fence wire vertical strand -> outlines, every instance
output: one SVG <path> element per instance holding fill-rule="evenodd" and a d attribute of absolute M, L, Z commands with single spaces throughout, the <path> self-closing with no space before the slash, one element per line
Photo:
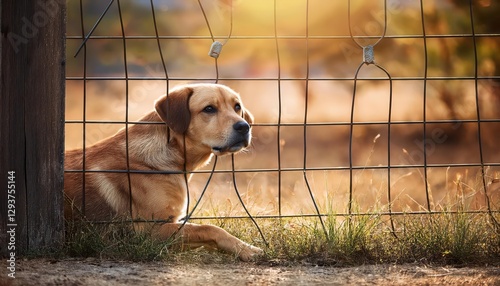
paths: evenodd
<path fill-rule="evenodd" d="M 189 213 L 190 203 L 190 196 L 189 185 L 188 181 L 189 181 L 188 177 L 187 164 L 187 151 L 186 136 L 187 135 L 183 134 L 183 155 L 184 159 L 183 166 L 183 173 L 184 181 L 186 189 L 186 210 L 185 208 L 186 213 L 186 217 L 188 217 Z M 178 229 L 180 230 L 184 225 L 184 224 Z"/>
<path fill-rule="evenodd" d="M 211 29 L 211 27 L 209 23 L 208 18 L 205 11 L 203 6 L 201 2 L 201 0 L 196 1 L 198 2 L 200 8 L 203 15 L 212 40 L 213 42 L 215 41 L 213 33 Z"/>
<path fill-rule="evenodd" d="M 80 51 L 84 48 L 83 69 L 84 74 L 82 79 L 83 81 L 83 114 L 82 118 L 83 130 L 82 134 L 83 138 L 82 155 L 82 178 L 83 176 L 82 185 L 82 216 L 85 217 L 86 213 L 85 207 L 86 201 L 86 138 L 86 127 L 87 119 L 86 121 L 87 105 L 87 55 L 86 44 L 90 37 L 106 14 L 111 6 L 115 0 L 110 1 L 103 12 L 98 19 L 87 35 L 85 36 L 84 20 L 83 11 L 83 4 L 81 0 L 80 1 L 80 20 L 82 37 L 84 39 L 75 53 L 74 57 L 77 57 Z"/>
<path fill-rule="evenodd" d="M 197 0 L 198 3 L 201 10 L 211 37 L 213 43 L 215 42 L 215 38 L 211 28 L 209 20 L 204 8 L 200 0 Z M 230 0 L 230 5 L 231 9 L 230 14 L 230 28 L 228 36 L 224 44 L 229 40 L 232 34 L 233 28 L 233 5 L 232 0 Z M 184 168 L 185 172 L 185 181 L 188 194 L 187 195 L 188 200 L 186 214 L 187 219 L 186 219 L 184 224 L 181 226 L 182 228 L 189 218 L 189 189 L 186 168 Z M 219 83 L 219 73 L 218 56 L 214 58 L 214 63 L 216 76 L 215 81 L 216 84 Z M 215 170 L 216 165 L 217 161 L 215 161 L 210 177 L 199 199 L 200 201 L 208 186 L 210 181 Z M 233 165 L 232 172 L 234 184 L 237 193 L 237 187 L 236 184 L 235 176 L 234 163 Z M 193 213 L 197 205 L 198 205 L 197 203 L 193 209 Z M 234 153 L 231 156 L 234 161 Z M 247 210 L 248 215 L 253 219 Z M 184 154 L 187 155 L 186 150 L 185 150 Z M 246 211 L 246 208 L 243 204 L 243 206 Z M 259 230 L 260 232 L 260 228 L 256 225 Z M 241 203 L 243 203 L 240 198 Z M 185 141 L 185 135 L 184 138 Z M 186 158 L 185 161 L 186 164 Z"/>
<path fill-rule="evenodd" d="M 474 65 L 474 78 L 475 96 L 476 106 L 477 128 L 478 146 L 479 152 L 482 183 L 484 192 L 489 215 L 493 223 L 498 230 L 500 230 L 500 225 L 494 216 L 491 207 L 491 205 L 487 188 L 485 169 L 482 140 L 481 131 L 481 121 L 480 106 L 478 84 L 478 62 L 477 45 L 477 41 L 475 33 L 474 22 L 474 8 L 473 1 L 469 0 L 469 9 L 470 17 L 471 31 L 473 43 Z"/>
<path fill-rule="evenodd" d="M 281 165 L 281 132 L 282 110 L 282 105 L 281 82 L 281 60 L 280 56 L 278 36 L 277 29 L 277 0 L 274 0 L 274 29 L 275 43 L 277 59 L 277 64 L 278 72 L 277 70 L 278 98 L 278 105 L 277 138 L 277 149 L 278 171 L 278 213 L 281 218 L 282 215 L 282 205 L 281 182 L 282 178 Z"/>
<path fill-rule="evenodd" d="M 389 100 L 388 121 L 387 125 L 388 131 L 388 137 L 387 154 L 388 152 L 387 179 L 388 182 L 387 185 L 388 211 L 392 230 L 392 234 L 397 238 L 394 221 L 392 214 L 392 207 L 391 184 L 391 131 L 392 113 L 393 91 L 393 85 L 392 78 L 388 71 L 379 65 L 375 63 L 375 66 L 384 72 L 387 76 L 389 80 L 390 87 L 389 88 Z"/>
<path fill-rule="evenodd" d="M 392 77 L 386 69 L 374 62 L 375 66 L 386 74 L 389 80 L 389 93 L 388 126 L 388 139 L 387 148 L 388 164 L 387 169 L 387 187 L 388 209 L 389 217 L 393 236 L 397 238 L 394 221 L 392 214 L 392 206 L 391 183 L 391 134 L 393 95 L 393 86 Z M 377 45 L 381 40 L 385 38 L 387 30 L 387 17 L 388 13 L 387 8 L 387 0 L 384 0 L 384 26 L 383 33 L 373 46 Z"/>
<path fill-rule="evenodd" d="M 348 211 L 349 216 L 352 214 L 353 194 L 353 146 L 352 148 L 353 142 L 354 122 L 354 118 L 355 100 L 357 88 L 357 81 L 359 72 L 364 63 L 361 63 L 358 67 L 354 75 L 353 90 L 351 108 L 350 118 L 350 122 L 349 145 L 349 152 L 348 156 L 349 160 L 349 190 Z"/>
<path fill-rule="evenodd" d="M 184 133 L 183 138 L 183 160 L 184 158 L 183 167 L 183 172 L 182 172 L 186 189 L 186 199 L 185 214 L 186 212 L 185 218 L 182 224 L 180 224 L 176 231 L 170 236 L 169 240 L 175 238 L 177 235 L 182 229 L 188 221 L 190 217 L 190 211 L 189 213 L 190 205 L 190 194 L 188 181 L 187 160 L 186 136 Z M 211 175 L 206 186 L 207 187 L 210 182 L 211 178 Z M 215 170 L 215 163 L 213 167 Z M 201 196 L 200 199 L 201 201 Z M 193 211 L 194 213 L 194 208 Z"/>
<path fill-rule="evenodd" d="M 215 42 L 214 34 L 213 33 L 209 22 L 208 17 L 203 6 L 201 2 L 201 0 L 196 1 L 198 2 L 199 6 L 204 18 L 211 37 L 212 43 Z M 218 83 L 219 75 L 218 67 L 218 63 L 217 58 L 214 58 L 215 69 L 216 75 L 215 83 Z"/>
<path fill-rule="evenodd" d="M 194 213 L 201 201 L 212 179 L 214 174 L 218 159 L 218 156 L 215 156 L 213 166 L 204 188 L 200 194 L 199 198 L 193 207 L 191 211 L 186 216 L 182 224 L 175 233 L 170 237 L 175 237 L 175 236 L 180 229 L 187 223 Z M 189 203 L 188 205 L 188 210 L 189 208 Z"/>
<path fill-rule="evenodd" d="M 397 238 L 392 212 L 391 181 L 391 130 L 392 112 L 393 90 L 393 85 L 392 78 L 388 71 L 376 63 L 373 59 L 369 60 L 365 57 L 365 47 L 358 42 L 354 36 L 352 31 L 351 10 L 351 1 L 349 0 L 348 3 L 348 26 L 351 39 L 361 48 L 363 49 L 363 62 L 358 67 L 355 74 L 354 79 L 353 94 L 352 99 L 350 121 L 349 150 L 349 158 L 350 174 L 349 178 L 350 186 L 349 190 L 348 213 L 352 215 L 353 193 L 353 169 L 352 148 L 354 125 L 354 119 L 355 97 L 357 89 L 357 83 L 359 72 L 364 64 L 368 65 L 372 64 L 385 73 L 389 80 L 390 87 L 388 115 L 387 130 L 387 188 L 388 212 L 393 235 Z M 371 45 L 371 49 L 379 43 L 385 37 L 387 30 L 387 0 L 384 0 L 384 26 L 382 34 L 375 43 Z"/>
<path fill-rule="evenodd" d="M 392 214 L 392 207 L 391 184 L 391 132 L 392 114 L 393 92 L 393 85 L 392 78 L 388 71 L 384 68 L 376 63 L 374 63 L 376 67 L 383 71 L 387 76 L 389 80 L 390 87 L 389 94 L 388 127 L 388 141 L 387 145 L 388 161 L 388 168 L 387 172 L 388 188 L 387 192 L 388 204 L 388 209 L 391 226 L 392 230 L 392 234 L 397 238 L 396 232 L 395 230 L 395 226 Z M 384 0 L 384 27 L 383 32 L 380 38 L 376 42 L 373 46 L 377 45 L 381 40 L 385 38 L 387 30 L 387 17 L 388 13 L 387 8 L 387 0 Z"/>
<path fill-rule="evenodd" d="M 234 154 L 231 154 L 231 163 L 232 161 L 231 169 L 233 184 L 237 196 L 242 206 L 249 217 L 259 232 L 265 244 L 268 245 L 268 244 L 259 226 L 246 207 L 243 201 L 239 192 L 236 180 L 236 174 L 234 166 Z M 200 0 L 198 0 L 198 3 L 202 12 L 212 40 L 212 42 L 216 42 L 207 16 L 202 4 Z M 230 30 L 226 42 L 231 38 L 233 27 L 233 9 L 232 0 L 231 0 L 230 4 L 231 8 L 230 17 Z M 215 83 L 218 83 L 219 79 L 219 73 L 217 57 L 215 57 L 215 62 L 216 76 Z M 212 172 L 213 173 L 215 169 L 215 164 Z M 201 196 L 200 199 L 201 201 Z"/>
<path fill-rule="evenodd" d="M 201 0 L 196 1 L 198 2 L 199 6 L 204 18 L 211 37 L 213 43 L 215 42 L 215 38 L 209 22 L 208 17 L 203 6 L 201 2 Z M 233 5 L 232 0 L 230 0 L 230 5 L 231 9 L 230 14 L 230 28 L 229 33 L 225 42 L 223 45 L 230 39 L 232 34 L 233 28 Z M 218 57 L 214 57 L 214 61 L 215 67 L 216 76 L 215 83 L 219 83 L 219 74 Z"/>
<path fill-rule="evenodd" d="M 231 37 L 233 29 L 233 5 L 232 0 L 230 0 L 230 9 L 231 7 L 230 14 L 230 28 L 226 41 L 222 44 L 224 45 L 228 42 Z M 215 63 L 216 75 L 216 79 L 215 83 L 218 83 L 219 81 L 219 70 L 218 61 L 218 57 L 215 57 Z M 208 19 L 206 19 L 208 26 Z M 212 34 L 212 38 L 214 42 L 213 36 Z"/>
<path fill-rule="evenodd" d="M 425 24 L 425 17 L 424 13 L 423 0 L 420 0 L 420 10 L 422 26 L 422 37 L 424 48 L 424 68 L 423 91 L 423 142 L 426 142 L 427 132 L 427 122 L 426 124 L 427 116 L 426 108 L 427 104 L 427 88 L 428 66 L 428 59 L 427 40 Z M 427 157 L 427 148 L 423 147 L 423 164 L 424 174 L 423 172 L 424 179 L 426 199 L 427 209 L 430 213 L 432 210 L 430 200 L 429 185 L 428 180 Z"/>
<path fill-rule="evenodd" d="M 234 155 L 231 155 L 231 164 L 233 172 L 232 173 L 233 187 L 234 185 L 235 192 L 243 208 L 250 219 L 257 229 L 263 241 L 266 246 L 269 246 L 261 229 L 258 224 L 249 211 L 245 205 L 239 192 L 237 185 L 236 178 L 236 174 L 234 171 L 235 164 L 234 163 Z"/>
<path fill-rule="evenodd" d="M 122 36 L 123 58 L 124 62 L 125 82 L 125 132 L 126 164 L 126 171 L 128 184 L 129 194 L 129 209 L 132 222 L 134 218 L 133 215 L 133 200 L 131 178 L 130 167 L 129 144 L 129 134 L 128 130 L 129 122 L 129 94 L 128 69 L 127 54 L 125 32 L 121 7 L 120 0 L 117 0 L 117 4 L 120 23 L 121 32 Z"/>
<path fill-rule="evenodd" d="M 353 33 L 351 25 L 351 0 L 348 0 L 348 25 L 350 37 L 359 48 L 363 49 L 363 45 L 362 45 L 353 37 Z M 385 36 L 387 31 L 387 0 L 384 0 L 384 27 L 381 35 L 372 46 L 376 46 Z"/>
<path fill-rule="evenodd" d="M 166 89 L 165 93 L 167 97 L 170 89 L 169 86 L 170 82 L 169 81 L 169 77 L 168 72 L 163 54 L 163 53 L 159 36 L 158 28 L 154 4 L 154 0 L 150 0 L 152 13 L 153 22 L 155 33 L 157 45 L 163 69 L 165 76 L 166 85 Z M 166 128 L 167 132 L 167 142 L 171 141 L 170 140 L 170 130 L 167 126 Z"/>
<path fill-rule="evenodd" d="M 209 20 L 204 8 L 200 0 L 197 0 L 198 3 L 211 37 L 213 43 L 215 42 L 215 38 L 211 28 Z M 189 212 L 189 188 L 187 178 L 187 174 L 185 171 L 185 178 L 186 186 L 188 194 L 187 193 L 188 200 L 186 214 L 187 219 L 186 219 L 184 224 L 180 227 L 182 228 L 189 218 L 190 217 Z M 226 43 L 232 35 L 233 25 L 233 9 L 232 0 L 230 0 L 231 11 L 230 14 L 230 29 Z M 219 74 L 218 57 L 214 57 L 214 63 L 216 76 L 215 81 L 216 85 L 219 81 Z M 208 186 L 213 174 L 214 173 L 217 161 L 215 161 L 210 177 L 200 197 L 198 202 L 201 200 Z M 232 172 L 235 188 L 236 190 L 236 184 L 234 168 L 233 166 Z M 194 211 L 198 204 L 194 204 L 193 213 Z M 231 156 L 234 161 L 233 153 Z M 186 157 L 186 149 L 184 153 Z M 246 210 L 244 204 L 243 206 Z M 249 216 L 251 215 L 247 212 Z M 186 171 L 186 168 L 183 169 Z M 185 136 L 184 139 L 185 141 Z M 186 163 L 186 158 L 185 161 Z"/>
<path fill-rule="evenodd" d="M 236 179 L 235 164 L 234 154 L 231 154 L 231 169 L 234 189 L 237 196 L 240 202 L 246 213 L 250 219 L 257 229 L 266 247 L 270 246 L 269 245 L 261 229 L 258 224 L 249 211 L 243 201 L 238 188 Z M 233 5 L 232 0 L 230 0 L 231 11 L 230 12 L 230 30 L 227 39 L 224 44 L 228 42 L 231 37 L 233 28 Z M 215 58 L 215 62 L 217 73 L 217 79 L 216 84 L 220 76 L 219 75 L 217 65 L 217 58 Z M 207 23 L 208 25 L 208 21 L 207 19 Z"/>
<path fill-rule="evenodd" d="M 86 43 L 82 43 L 83 53 L 83 114 L 82 118 L 83 122 L 82 128 L 83 126 L 82 134 L 83 138 L 82 143 L 83 144 L 82 151 L 82 203 L 82 216 L 85 217 L 86 213 L 85 207 L 86 199 L 86 190 L 85 192 L 86 184 L 86 124 L 86 116 L 87 110 L 86 112 L 87 92 L 87 79 L 86 81 L 87 73 L 87 54 Z M 83 5 L 82 0 L 79 1 L 80 7 L 80 19 L 82 39 L 85 35 L 85 29 L 83 11 Z"/>
<path fill-rule="evenodd" d="M 317 216 L 320 221 L 322 227 L 327 240 L 329 238 L 328 233 L 323 220 L 321 213 L 319 209 L 307 177 L 307 129 L 308 125 L 307 122 L 308 112 L 309 90 L 310 58 L 309 60 L 309 0 L 307 0 L 306 3 L 306 68 L 305 91 L 305 100 L 304 115 L 303 138 L 304 147 L 303 166 L 303 175 L 308 191 L 316 212 Z"/>
<path fill-rule="evenodd" d="M 389 218 L 391 223 L 392 235 L 397 238 L 396 232 L 396 228 L 394 224 L 394 219 L 392 216 L 392 207 L 391 184 L 391 134 L 392 112 L 392 102 L 393 98 L 392 85 L 392 77 L 386 69 L 376 63 L 374 63 L 376 67 L 383 71 L 387 76 L 389 80 L 389 115 L 387 121 L 387 184 L 387 201 L 388 199 L 387 209 L 389 213 Z M 387 0 L 384 0 L 384 29 L 381 36 L 373 46 L 377 45 L 383 39 L 384 39 L 387 32 Z"/>
<path fill-rule="evenodd" d="M 348 152 L 349 166 L 349 191 L 348 208 L 347 212 L 349 215 L 352 214 L 353 186 L 353 168 L 352 147 L 353 139 L 354 123 L 353 125 L 354 119 L 354 109 L 355 99 L 357 84 L 357 76 L 363 64 L 362 62 L 356 70 L 354 77 L 353 86 L 353 91 L 351 107 L 350 119 L 349 148 Z M 351 24 L 351 1 L 349 0 L 348 3 L 348 23 L 349 33 L 355 44 L 362 48 L 362 46 L 358 42 L 353 39 L 353 34 Z"/>
<path fill-rule="evenodd" d="M 168 72 L 164 58 L 160 40 L 159 35 L 156 17 L 155 13 L 154 0 L 150 0 L 151 6 L 152 15 L 155 33 L 158 49 L 161 61 L 166 80 L 166 93 L 168 97 L 169 87 L 169 77 Z"/>

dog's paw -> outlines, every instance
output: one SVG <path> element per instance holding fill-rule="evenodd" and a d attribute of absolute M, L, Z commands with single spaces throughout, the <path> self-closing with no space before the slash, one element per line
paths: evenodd
<path fill-rule="evenodd" d="M 259 257 L 263 255 L 264 255 L 264 251 L 260 248 L 250 245 L 246 245 L 238 254 L 239 259 L 246 262 L 255 260 Z"/>

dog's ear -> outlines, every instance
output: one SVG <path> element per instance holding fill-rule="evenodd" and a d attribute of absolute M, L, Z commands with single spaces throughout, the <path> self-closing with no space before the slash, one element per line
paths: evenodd
<path fill-rule="evenodd" d="M 162 97 L 155 102 L 155 107 L 156 111 L 162 120 L 175 132 L 180 134 L 184 134 L 187 130 L 190 123 L 191 115 L 189 109 L 189 98 L 193 93 L 193 89 L 189 87 L 185 87 L 183 88 L 177 89 Z"/>
<path fill-rule="evenodd" d="M 253 124 L 254 122 L 254 116 L 245 108 L 243 108 L 243 118 L 248 122 L 246 123 Z"/>

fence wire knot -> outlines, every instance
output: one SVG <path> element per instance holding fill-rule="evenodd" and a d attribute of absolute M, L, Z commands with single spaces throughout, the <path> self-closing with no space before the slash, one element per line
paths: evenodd
<path fill-rule="evenodd" d="M 222 43 L 218 41 L 214 41 L 210 47 L 209 56 L 214 58 L 218 58 L 221 52 L 223 45 Z"/>
<path fill-rule="evenodd" d="M 368 65 L 369 64 L 373 64 L 374 62 L 374 54 L 373 45 L 369 45 L 364 47 L 363 48 L 363 62 Z"/>

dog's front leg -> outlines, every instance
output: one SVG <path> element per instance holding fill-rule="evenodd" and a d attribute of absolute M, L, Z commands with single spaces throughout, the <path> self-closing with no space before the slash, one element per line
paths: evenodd
<path fill-rule="evenodd" d="M 175 238 L 179 238 L 180 242 L 190 247 L 198 247 L 203 246 L 211 248 L 216 248 L 236 255 L 243 261 L 249 261 L 253 259 L 257 256 L 263 254 L 263 250 L 242 241 L 221 228 L 210 225 L 202 225 L 187 223 L 179 230 L 179 227 L 183 224 L 175 223 L 167 223 L 162 225 L 157 226 L 154 231 L 154 235 L 160 239 L 170 239 L 175 232 L 176 234 Z"/>

